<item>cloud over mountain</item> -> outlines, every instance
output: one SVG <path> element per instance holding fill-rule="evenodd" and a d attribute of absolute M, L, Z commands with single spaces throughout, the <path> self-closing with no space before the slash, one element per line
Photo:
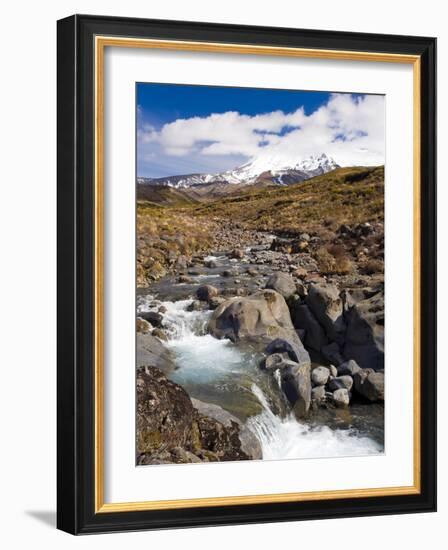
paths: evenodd
<path fill-rule="evenodd" d="M 139 153 L 148 157 L 171 157 L 174 165 L 186 162 L 193 166 L 196 158 L 201 164 L 208 163 L 213 168 L 214 159 L 232 158 L 251 159 L 263 154 L 288 159 L 294 156 L 298 159 L 305 159 L 311 155 L 325 153 L 333 158 L 340 166 L 361 165 L 378 165 L 384 163 L 385 129 L 384 97 L 373 95 L 356 96 L 348 94 L 331 94 L 327 103 L 307 115 L 302 106 L 290 114 L 279 110 L 251 116 L 234 111 L 178 119 L 164 124 L 158 129 L 148 125 L 140 127 L 138 131 Z"/>

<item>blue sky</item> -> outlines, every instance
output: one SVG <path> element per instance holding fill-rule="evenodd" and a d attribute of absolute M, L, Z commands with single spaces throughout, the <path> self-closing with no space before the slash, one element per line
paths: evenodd
<path fill-rule="evenodd" d="M 266 152 L 288 156 L 296 155 L 298 160 L 311 154 L 324 153 L 339 157 L 339 164 L 357 164 L 358 157 L 381 156 L 384 139 L 384 127 L 379 128 L 376 119 L 384 117 L 383 96 L 366 96 L 358 94 L 336 94 L 321 92 L 181 85 L 138 83 L 136 91 L 137 115 L 137 176 L 155 177 L 202 172 L 214 173 L 232 168 Z M 352 144 L 352 154 L 346 154 Z"/>

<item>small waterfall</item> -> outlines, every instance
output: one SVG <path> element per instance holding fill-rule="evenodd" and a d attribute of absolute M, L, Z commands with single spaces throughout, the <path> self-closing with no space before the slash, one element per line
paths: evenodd
<path fill-rule="evenodd" d="M 252 385 L 252 391 L 264 409 L 262 413 L 249 419 L 247 423 L 248 428 L 258 437 L 262 445 L 263 459 L 269 460 L 299 458 L 317 458 L 341 456 L 361 456 L 381 453 L 382 449 L 376 442 L 367 437 L 359 436 L 353 429 L 332 429 L 326 426 L 313 427 L 298 421 L 291 412 L 284 418 L 275 415 L 271 410 L 265 396 L 258 386 Z"/>
<path fill-rule="evenodd" d="M 163 302 L 163 306 L 167 309 L 164 314 L 163 325 L 169 340 L 180 340 L 192 336 L 205 336 L 207 323 L 211 315 L 211 311 L 188 311 L 189 306 L 193 303 L 193 300 L 181 300 L 176 302 Z"/>
<path fill-rule="evenodd" d="M 151 295 L 144 297 L 139 297 L 137 305 L 137 312 L 144 311 L 157 311 L 162 305 L 166 310 L 163 316 L 163 327 L 169 340 L 179 340 L 194 335 L 204 335 L 206 332 L 206 326 L 212 311 L 189 311 L 188 308 L 193 303 L 193 299 L 181 300 L 174 302 L 170 301 L 158 302 L 153 306 L 154 299 Z"/>
<path fill-rule="evenodd" d="M 204 384 L 212 384 L 224 374 L 229 375 L 233 372 L 237 372 L 243 361 L 242 355 L 236 346 L 228 340 L 219 340 L 207 333 L 207 324 L 212 312 L 208 311 L 189 311 L 188 309 L 194 300 L 181 300 L 176 302 L 163 302 L 162 304 L 166 309 L 163 321 L 163 326 L 168 338 L 167 347 L 173 351 L 177 359 L 177 363 L 181 368 L 176 375 L 179 381 L 189 380 Z"/>
<path fill-rule="evenodd" d="M 258 365 L 260 357 L 253 353 L 245 353 L 227 339 L 219 340 L 208 334 L 206 328 L 212 311 L 188 311 L 194 300 L 156 301 L 153 296 L 139 296 L 138 301 L 138 311 L 156 311 L 164 305 L 163 327 L 168 337 L 167 347 L 172 350 L 179 368 L 172 375 L 172 379 L 185 387 L 190 394 L 206 401 L 213 402 L 238 415 L 250 402 L 261 405 L 262 412 L 254 416 L 243 412 L 242 416 L 247 418 L 246 425 L 260 439 L 264 459 L 273 460 L 278 459 L 334 457 L 339 456 L 360 456 L 384 452 L 382 447 L 369 437 L 362 436 L 354 429 L 334 429 L 327 426 L 311 426 L 304 422 L 299 422 L 290 411 L 281 391 L 280 372 L 276 371 L 269 390 L 266 385 L 266 373 L 260 371 Z M 280 402 L 270 404 L 264 392 L 276 390 L 277 385 Z"/>

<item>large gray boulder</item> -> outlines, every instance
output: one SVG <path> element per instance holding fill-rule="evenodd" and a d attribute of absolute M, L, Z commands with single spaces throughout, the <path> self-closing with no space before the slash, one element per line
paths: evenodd
<path fill-rule="evenodd" d="M 245 339 L 257 342 L 267 343 L 277 338 L 282 338 L 301 347 L 301 342 L 294 329 L 286 302 L 280 294 L 273 290 L 264 290 L 246 297 L 234 297 L 219 305 L 213 313 L 208 325 L 208 331 L 217 338 L 227 338 L 235 342 Z"/>
<path fill-rule="evenodd" d="M 295 364 L 295 365 L 282 369 L 280 372 L 281 387 L 286 397 L 290 403 L 297 418 L 302 418 L 306 416 L 309 410 L 311 402 L 311 389 L 310 366 L 309 364 Z"/>
<path fill-rule="evenodd" d="M 195 409 L 197 409 L 201 415 L 213 418 L 220 422 L 224 427 L 231 428 L 233 423 L 239 424 L 239 437 L 241 444 L 241 450 L 252 459 L 262 459 L 262 450 L 260 442 L 250 429 L 236 417 L 218 405 L 201 401 L 194 398 L 190 398 Z"/>
<path fill-rule="evenodd" d="M 384 401 L 384 373 L 376 372 L 371 369 L 361 369 L 360 371 L 356 372 L 353 379 L 354 381 L 354 388 L 357 393 L 372 402 Z"/>
<path fill-rule="evenodd" d="M 174 359 L 169 351 L 157 337 L 147 333 L 137 333 L 136 340 L 137 350 L 136 367 L 156 367 L 166 374 L 168 374 L 175 369 Z"/>
<path fill-rule="evenodd" d="M 306 304 L 302 302 L 298 296 L 294 296 L 289 302 L 292 321 L 296 329 L 301 329 L 305 331 L 304 344 L 308 347 L 320 353 L 322 347 L 328 344 L 328 339 L 323 328 Z"/>
<path fill-rule="evenodd" d="M 239 423 L 229 418 L 225 418 L 225 424 L 213 417 L 203 414 L 194 407 L 189 396 L 181 386 L 168 379 L 159 369 L 152 367 L 137 368 L 136 393 L 136 430 L 137 464 L 146 464 L 187 463 L 202 461 L 244 460 L 251 458 L 242 449 Z"/>
<path fill-rule="evenodd" d="M 311 312 L 323 327 L 329 340 L 340 343 L 344 340 L 345 324 L 343 316 L 343 301 L 340 296 L 338 288 L 334 285 L 326 284 L 314 284 L 309 286 L 308 290 L 308 294 L 305 300 Z"/>
<path fill-rule="evenodd" d="M 296 291 L 296 285 L 293 278 L 290 274 L 282 272 L 274 272 L 269 278 L 266 284 L 266 289 L 270 289 L 274 290 L 280 294 L 286 299 L 293 295 Z"/>
<path fill-rule="evenodd" d="M 347 324 L 347 328 L 345 337 L 344 356 L 348 359 L 353 359 L 363 368 L 371 368 L 375 370 L 380 370 L 384 368 L 384 294 L 382 291 L 366 299 L 358 302 L 346 312 L 345 316 Z"/>
<path fill-rule="evenodd" d="M 137 447 L 138 453 L 145 453 L 149 455 L 153 455 L 161 451 L 177 447 L 189 447 L 191 436 L 191 427 L 195 417 L 195 411 L 188 395 L 182 387 L 167 379 L 160 369 L 151 367 L 137 369 L 136 392 L 137 401 L 136 406 L 136 417 Z"/>

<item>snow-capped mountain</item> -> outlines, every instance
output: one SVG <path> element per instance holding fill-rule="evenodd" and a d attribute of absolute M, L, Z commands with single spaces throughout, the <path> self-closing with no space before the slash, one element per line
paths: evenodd
<path fill-rule="evenodd" d="M 153 179 L 149 178 L 137 178 L 138 183 L 144 183 L 154 185 L 162 185 L 177 188 L 187 188 L 200 185 L 217 183 L 224 184 L 252 184 L 261 179 L 268 180 L 281 185 L 286 185 L 303 181 L 312 177 L 326 173 L 339 167 L 333 159 L 325 154 L 317 156 L 311 156 L 302 160 L 292 159 L 270 155 L 259 156 L 244 164 L 231 170 L 216 174 L 192 174 Z"/>

